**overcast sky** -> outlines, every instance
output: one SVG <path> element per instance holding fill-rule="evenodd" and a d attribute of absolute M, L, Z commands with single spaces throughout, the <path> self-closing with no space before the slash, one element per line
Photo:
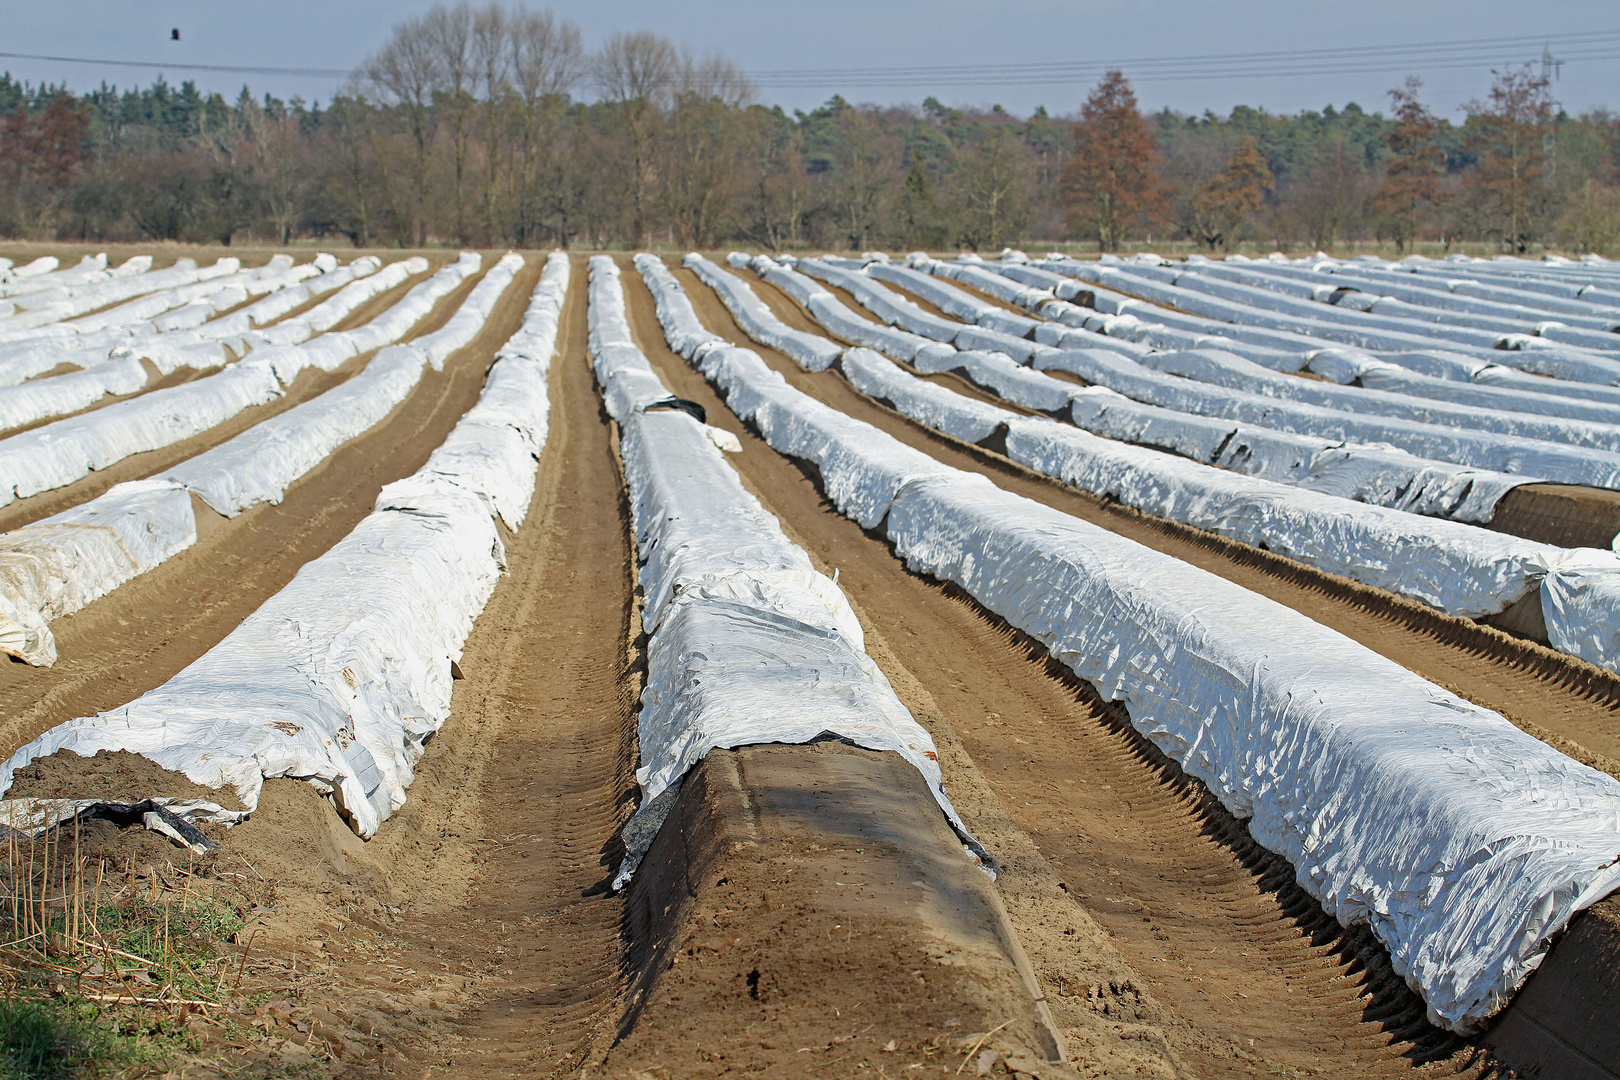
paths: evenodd
<path fill-rule="evenodd" d="M 1224 113 L 1241 103 L 1286 113 L 1355 101 L 1370 111 L 1384 108 L 1387 89 L 1413 73 L 1425 79 L 1425 98 L 1438 113 L 1459 117 L 1462 102 L 1485 95 L 1493 66 L 1540 59 L 1548 35 L 1566 35 L 1552 50 L 1573 56 L 1553 90 L 1571 113 L 1620 104 L 1620 6 L 1609 0 L 1251 0 L 820 0 L 813 2 L 683 0 L 556 0 L 551 9 L 581 25 L 589 47 L 613 30 L 652 29 L 696 50 L 718 50 L 761 79 L 760 98 L 790 108 L 811 108 L 836 92 L 858 102 L 917 103 L 931 94 L 954 106 L 999 104 L 1021 116 L 1041 104 L 1058 113 L 1074 110 L 1095 76 L 1044 83 L 993 83 L 953 69 L 966 66 L 1117 62 L 1132 76 L 1144 108 Z M 349 70 L 384 40 L 393 21 L 431 7 L 431 0 L 206 0 L 0 0 L 6 52 L 147 62 Z M 145 85 L 161 73 L 234 95 L 245 82 L 258 92 L 326 101 L 340 80 L 319 75 L 265 76 L 0 58 L 0 66 L 29 81 L 51 80 L 82 91 L 102 82 Z M 1177 59 L 1152 79 L 1143 58 L 1156 59 L 1264 53 L 1213 78 L 1178 78 L 1188 61 Z M 773 79 L 783 69 L 929 69 L 898 84 L 863 84 L 855 74 Z M 1387 48 L 1511 36 L 1517 40 L 1474 49 L 1392 57 Z M 1310 73 L 1318 61 L 1288 53 L 1367 46 L 1353 63 L 1340 59 L 1331 73 Z M 1581 43 L 1566 36 L 1599 34 L 1606 39 Z"/>

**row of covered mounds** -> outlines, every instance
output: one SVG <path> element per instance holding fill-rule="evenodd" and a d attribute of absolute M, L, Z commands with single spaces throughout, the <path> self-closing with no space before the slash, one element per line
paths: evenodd
<path fill-rule="evenodd" d="M 693 358 L 735 411 L 781 452 L 816 463 L 828 497 L 848 516 L 883 531 L 908 566 L 961 586 L 984 606 L 1037 639 L 1106 697 L 1123 702 L 1136 729 L 1205 784 L 1263 845 L 1290 860 L 1300 884 L 1345 925 L 1367 924 L 1388 949 L 1394 966 L 1425 999 L 1432 1022 L 1460 1032 L 1475 1031 L 1504 1006 L 1572 916 L 1620 886 L 1620 782 L 1571 760 L 1510 724 L 1294 611 L 1198 569 L 995 486 L 982 476 L 952 469 L 796 391 L 751 353 L 715 349 Z M 655 291 L 666 306 L 686 301 L 668 285 Z"/>
<path fill-rule="evenodd" d="M 559 253 L 548 262 L 519 332 L 502 348 L 479 400 L 418 472 L 383 488 L 372 513 L 334 547 L 303 566 L 293 579 L 209 651 L 167 682 L 121 707 L 61 724 L 19 750 L 0 770 L 6 789 L 20 766 L 63 750 L 89 757 L 103 751 L 133 751 L 207 789 L 231 789 L 245 810 L 157 791 L 129 792 L 129 803 L 149 798 L 186 818 L 232 822 L 254 809 L 264 780 L 277 777 L 304 778 L 333 797 L 355 831 L 369 837 L 403 802 L 425 743 L 449 715 L 452 671 L 467 635 L 505 567 L 496 515 L 521 522 L 534 483 L 537 455 L 546 438 L 548 399 L 546 387 L 570 267 Z M 478 331 L 519 262 L 513 257 L 466 317 L 417 353 L 417 364 L 436 363 Z M 3 805 L 3 819 L 13 828 L 33 829 L 87 808 L 87 800 L 12 799 Z"/>
<path fill-rule="evenodd" d="M 844 354 L 844 374 L 864 393 L 879 396 L 920 422 L 975 443 L 994 437 L 995 447 L 1026 467 L 1161 518 L 1205 529 L 1422 602 L 1446 614 L 1469 618 L 1494 617 L 1527 602 L 1535 605 L 1540 637 L 1562 651 L 1608 667 L 1620 653 L 1620 642 L 1611 641 L 1620 599 L 1620 562 L 1611 552 L 1568 550 L 1476 527 L 1256 477 L 1202 463 L 1196 451 L 1177 457 L 1130 443 L 1158 444 L 1160 438 L 1143 438 L 1140 428 L 1098 425 L 1094 417 L 1122 399 L 1111 390 L 1073 385 L 1015 362 L 1003 353 L 893 339 L 904 331 L 867 324 L 883 333 L 872 339 L 857 327 L 839 336 L 864 338 L 923 373 L 956 371 L 1018 406 L 1071 419 L 1073 426 L 1038 416 L 1019 415 L 967 400 L 870 355 Z M 1034 363 L 1057 369 L 1109 365 L 1122 370 L 1139 367 L 1128 356 L 1099 350 L 1051 350 L 1034 356 Z M 751 263 L 765 277 L 800 295 L 821 287 L 796 271 L 757 256 Z M 857 273 L 802 259 L 799 267 L 843 284 L 856 284 Z M 811 312 L 830 332 L 839 333 L 843 318 L 830 320 Z M 950 303 L 947 283 L 935 281 L 933 292 Z M 711 265 L 704 280 L 730 278 Z M 980 301 L 961 293 L 958 311 Z M 1102 426 L 1110 438 L 1099 438 L 1087 431 Z M 1202 434 L 1211 441 L 1222 434 L 1217 429 Z M 840 304 L 847 317 L 864 321 Z"/>
<path fill-rule="evenodd" d="M 423 371 L 472 339 L 523 260 L 510 254 L 480 282 L 447 326 L 406 346 L 384 349 L 357 376 L 178 465 L 160 476 L 117 484 L 102 495 L 0 536 L 0 649 L 31 664 L 49 666 L 57 657 L 50 622 L 72 613 L 191 546 L 198 537 L 192 495 L 228 518 L 262 502 L 279 502 L 288 486 L 345 442 L 381 421 L 418 383 Z M 234 364 L 227 372 L 280 391 L 307 367 L 331 370 L 350 357 L 396 341 L 482 265 L 480 257 L 470 252 L 417 286 L 376 318 L 352 330 L 322 334 L 298 344 L 267 347 Z M 75 433 L 95 433 L 133 453 L 176 442 L 231 408 L 261 403 L 214 384 L 215 376 L 111 406 L 40 429 L 45 440 L 72 439 Z M 364 277 L 298 317 L 305 327 L 292 337 L 310 337 L 312 324 L 329 326 L 380 290 L 371 286 L 391 278 L 396 285 L 426 264 L 419 258 Z M 190 413 L 200 400 L 224 401 L 225 407 Z"/>
<path fill-rule="evenodd" d="M 830 734 L 871 750 L 892 750 L 920 770 L 944 813 L 976 857 L 993 866 L 946 798 L 935 743 L 898 699 L 883 674 L 866 654 L 861 626 L 843 594 L 782 531 L 779 522 L 746 490 L 717 447 L 727 439 L 674 400 L 631 337 L 617 267 L 605 256 L 591 260 L 590 357 L 610 415 L 617 422 L 639 553 L 644 627 L 649 634 L 647 683 L 639 716 L 641 807 L 626 828 L 627 857 L 615 883 L 622 886 L 656 833 L 683 775 L 712 749 L 762 743 L 806 743 Z M 712 335 L 702 346 L 724 348 Z"/>

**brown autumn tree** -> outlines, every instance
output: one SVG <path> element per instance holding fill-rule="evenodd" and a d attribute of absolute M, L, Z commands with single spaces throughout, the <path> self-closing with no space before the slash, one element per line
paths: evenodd
<path fill-rule="evenodd" d="M 1422 82 L 1417 76 L 1407 78 L 1403 87 L 1389 90 L 1395 124 L 1386 136 L 1385 143 L 1390 153 L 1383 178 L 1371 201 L 1370 208 L 1401 251 L 1418 237 L 1426 220 L 1442 200 L 1445 157 L 1439 143 L 1440 121 L 1419 99 Z"/>
<path fill-rule="evenodd" d="M 1524 253 L 1550 224 L 1556 195 L 1546 176 L 1547 158 L 1543 140 L 1553 120 L 1547 80 L 1527 66 L 1495 72 L 1487 102 L 1470 101 L 1464 148 L 1475 155 L 1475 164 L 1463 176 L 1463 209 L 1468 224 L 1474 229 L 1499 239 L 1515 252 Z"/>
<path fill-rule="evenodd" d="M 1167 212 L 1167 187 L 1158 172 L 1159 158 L 1152 134 L 1140 113 L 1131 86 L 1119 70 L 1109 71 L 1081 107 L 1081 119 L 1074 127 L 1074 153 L 1061 174 L 1060 191 L 1071 227 L 1083 234 L 1096 237 L 1103 251 L 1118 251 L 1127 231 L 1163 219 Z"/>
<path fill-rule="evenodd" d="M 88 105 L 62 92 L 36 115 L 21 107 L 0 121 L 0 212 L 10 230 L 23 235 L 43 234 L 53 229 L 70 195 L 70 186 L 87 165 L 85 141 L 89 125 Z"/>
<path fill-rule="evenodd" d="M 1230 245 L 1238 228 L 1261 207 L 1265 194 L 1274 186 L 1274 177 L 1259 149 L 1255 136 L 1244 135 L 1238 141 L 1223 168 L 1201 186 L 1192 201 L 1192 230 L 1195 237 L 1214 251 L 1217 247 Z"/>

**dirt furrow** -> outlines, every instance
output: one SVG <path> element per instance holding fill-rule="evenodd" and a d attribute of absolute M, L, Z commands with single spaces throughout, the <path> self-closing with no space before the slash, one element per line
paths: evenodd
<path fill-rule="evenodd" d="M 579 265 L 567 303 L 551 384 L 551 421 L 528 518 L 516 535 L 503 531 L 508 568 L 465 644 L 448 722 L 427 746 L 405 804 L 367 844 L 355 839 L 307 784 L 273 781 L 253 819 L 229 832 L 219 863 L 241 857 L 274 883 L 277 910 L 261 918 L 260 961 L 249 985 L 296 1001 L 346 1034 L 342 1076 L 571 1077 L 611 1039 L 621 998 L 621 902 L 603 888 L 620 855 L 616 835 L 633 803 L 634 693 L 630 538 L 618 466 L 585 360 L 584 267 Z M 482 342 L 475 367 L 479 386 L 490 348 Z M 519 279 L 525 303 L 535 280 L 528 270 Z M 435 446 L 440 436 L 423 430 L 421 441 Z M 301 969 L 282 958 L 303 956 Z"/>
<path fill-rule="evenodd" d="M 1287 863 L 1257 848 L 1245 828 L 1130 728 L 1122 715 L 1034 644 L 956 590 L 908 573 L 882 542 L 834 512 L 806 473 L 744 430 L 695 371 L 664 349 L 652 358 L 676 392 L 706 406 L 712 421 L 739 433 L 746 446 L 737 466 L 818 559 L 841 570 L 840 584 L 947 714 L 968 755 L 1012 816 L 1061 875 L 1065 887 L 1105 927 L 1150 991 L 1180 1019 L 1167 1026 L 1177 1052 L 1203 1075 L 1401 1075 L 1421 1059 L 1440 1058 L 1445 1071 L 1468 1067 L 1475 1050 L 1423 1023 L 1422 1004 L 1390 973 L 1383 952 L 1363 934 L 1346 932 L 1294 885 Z M 852 414 L 899 434 L 905 423 L 852 393 L 836 376 L 809 378 L 787 359 L 748 343 L 710 291 L 683 271 L 681 277 L 710 328 L 758 352 L 791 382 Z M 644 342 L 652 319 L 650 295 L 634 281 L 630 309 Z M 941 454 L 942 445 L 913 431 L 904 437 L 953 464 L 988 472 L 967 453 Z M 1047 987 L 1059 1000 L 1084 988 Z M 1047 484 L 1046 501 L 1069 494 Z"/>
<path fill-rule="evenodd" d="M 622 481 L 585 358 L 585 271 L 577 264 L 553 372 L 552 422 L 530 518 L 508 549 L 510 571 L 479 621 L 464 655 L 442 752 L 482 757 L 476 784 L 461 782 L 430 755 L 423 763 L 431 787 L 413 793 L 419 822 L 436 815 L 445 798 L 469 800 L 452 814 L 474 851 L 469 890 L 453 907 L 425 896 L 397 930 L 407 941 L 406 962 L 427 964 L 442 956 L 470 965 L 479 977 L 459 1006 L 433 1071 L 468 1077 L 573 1075 L 613 1027 L 620 986 L 620 901 L 604 892 L 619 855 L 616 835 L 633 804 L 634 696 L 639 686 L 631 669 L 631 551 Z M 429 865 L 417 884 L 426 892 L 437 875 Z"/>
<path fill-rule="evenodd" d="M 381 423 L 347 444 L 289 488 L 281 505 L 260 505 L 227 522 L 197 502 L 200 538 L 191 548 L 71 616 L 52 623 L 61 659 L 51 668 L 34 668 L 18 662 L 0 665 L 0 742 L 11 750 L 59 722 L 117 706 L 162 683 L 211 647 L 292 577 L 304 563 L 328 550 L 371 511 L 380 487 L 414 472 L 479 396 L 492 352 L 516 330 L 541 267 L 532 260 L 501 298 L 480 336 L 448 361 L 442 373 L 429 370 L 408 398 Z M 425 333 L 446 320 L 466 293 L 458 289 L 416 331 Z M 233 432 L 209 432 L 209 446 L 247 425 L 232 423 Z"/>

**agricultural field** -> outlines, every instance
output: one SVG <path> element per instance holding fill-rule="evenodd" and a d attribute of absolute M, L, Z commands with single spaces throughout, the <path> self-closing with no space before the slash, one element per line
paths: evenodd
<path fill-rule="evenodd" d="M 0 951 L 10 1075 L 469 1077 L 1620 1077 L 1620 554 L 1620 264 L 1600 258 L 1208 258 L 835 254 L 114 248 L 6 247 L 0 292 L 0 814 L 7 857 Z"/>

